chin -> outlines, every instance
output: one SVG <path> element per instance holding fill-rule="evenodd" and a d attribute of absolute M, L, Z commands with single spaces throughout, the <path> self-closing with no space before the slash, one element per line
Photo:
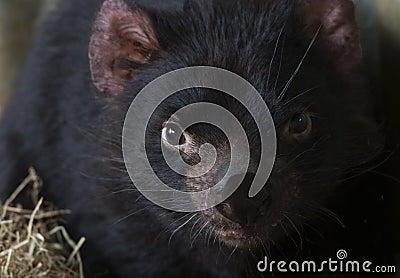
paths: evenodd
<path fill-rule="evenodd" d="M 277 218 L 270 217 L 262 218 L 250 225 L 243 225 L 229 219 L 223 215 L 216 209 L 212 208 L 202 212 L 213 228 L 213 232 L 220 242 L 230 247 L 245 249 L 256 248 L 263 246 L 268 240 L 270 234 L 274 231 L 278 224 Z"/>

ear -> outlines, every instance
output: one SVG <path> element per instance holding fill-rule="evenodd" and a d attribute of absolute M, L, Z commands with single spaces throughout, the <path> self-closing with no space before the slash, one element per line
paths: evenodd
<path fill-rule="evenodd" d="M 100 91 L 114 95 L 123 92 L 125 86 L 128 81 L 134 80 L 139 70 L 139 66 L 147 63 L 159 54 L 160 49 L 152 23 L 148 16 L 138 8 L 132 9 L 122 0 L 106 0 L 103 5 L 95 21 L 89 47 L 89 52 L 90 66 L 93 83 Z"/>
<path fill-rule="evenodd" d="M 362 51 L 358 26 L 356 21 L 354 4 L 353 0 L 298 0 L 299 4 L 300 24 L 304 33 L 305 33 L 309 43 L 319 29 L 319 32 L 316 43 L 321 55 L 323 59 L 336 69 L 340 74 L 345 75 L 350 73 L 360 64 L 362 57 Z"/>

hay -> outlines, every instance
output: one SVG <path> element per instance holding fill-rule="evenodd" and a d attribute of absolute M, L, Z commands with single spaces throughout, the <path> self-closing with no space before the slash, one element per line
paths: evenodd
<path fill-rule="evenodd" d="M 70 238 L 66 230 L 61 224 L 60 216 L 71 213 L 67 210 L 58 210 L 51 204 L 38 197 L 42 186 L 42 182 L 32 167 L 28 176 L 18 187 L 15 191 L 5 203 L 1 205 L 0 214 L 0 277 L 12 278 L 17 277 L 55 277 L 60 278 L 79 277 L 83 277 L 82 261 L 79 251 L 85 240 L 83 237 L 77 244 Z M 32 210 L 25 209 L 20 205 L 14 205 L 13 202 L 23 192 L 27 192 L 31 198 L 34 209 Z"/>

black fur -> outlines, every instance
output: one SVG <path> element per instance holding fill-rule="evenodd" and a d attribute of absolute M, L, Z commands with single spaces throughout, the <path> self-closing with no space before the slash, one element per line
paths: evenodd
<path fill-rule="evenodd" d="M 0 131 L 0 179 L 3 185 L 0 196 L 4 199 L 25 175 L 29 166 L 34 166 L 45 181 L 45 196 L 62 208 L 71 208 L 73 213 L 68 219 L 68 226 L 75 237 L 86 236 L 88 240 L 82 251 L 87 277 L 232 277 L 257 276 L 256 263 L 268 252 L 273 258 L 302 259 L 323 259 L 335 256 L 337 250 L 343 248 L 355 257 L 373 260 L 375 264 L 391 262 L 379 233 L 379 192 L 370 192 L 370 185 L 359 184 L 352 179 L 367 169 L 380 152 L 380 137 L 369 106 L 369 97 L 362 76 L 356 75 L 345 82 L 333 69 L 321 62 L 316 51 L 311 51 L 293 82 L 282 98 L 278 97 L 301 60 L 310 41 L 304 44 L 304 36 L 296 28 L 296 1 L 189 1 L 183 11 L 150 11 L 163 53 L 161 57 L 142 67 L 137 79 L 130 83 L 126 92 L 116 97 L 108 97 L 98 92 L 91 83 L 87 54 L 92 24 L 102 0 L 71 0 L 62 2 L 58 10 L 48 18 L 38 35 L 18 88 L 2 120 Z M 202 214 L 181 214 L 164 210 L 150 203 L 134 189 L 124 167 L 121 151 L 121 132 L 126 111 L 137 92 L 153 79 L 171 70 L 194 65 L 208 65 L 224 68 L 243 76 L 256 87 L 269 106 L 278 130 L 279 140 L 278 157 L 272 178 L 272 198 L 282 202 L 293 202 L 286 212 L 288 217 L 262 244 L 243 250 L 231 248 L 216 239 Z M 150 125 L 148 149 L 156 172 L 170 184 L 179 186 L 186 181 L 172 173 L 159 158 L 160 126 L 174 110 L 186 104 L 205 100 L 218 103 L 234 110 L 250 135 L 255 133 L 254 123 L 236 102 L 218 93 L 205 90 L 189 90 L 171 98 L 158 110 Z M 283 125 L 294 115 L 305 110 L 312 112 L 314 127 L 312 137 L 302 144 L 290 144 L 282 138 Z M 279 183 L 286 172 L 302 187 L 300 197 L 287 200 Z M 327 209 L 335 210 L 348 227 L 343 229 Z M 259 138 L 255 135 L 250 138 L 254 155 L 259 148 Z M 201 135 L 207 127 L 199 126 L 193 129 Z M 181 228 L 192 216 L 192 220 Z M 365 208 L 374 207 L 371 212 Z"/>

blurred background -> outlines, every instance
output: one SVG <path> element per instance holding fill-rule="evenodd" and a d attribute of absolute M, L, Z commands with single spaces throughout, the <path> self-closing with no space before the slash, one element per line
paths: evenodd
<path fill-rule="evenodd" d="M 0 112 L 1 114 L 8 99 L 17 83 L 20 71 L 29 49 L 37 27 L 48 12 L 55 8 L 57 0 L 0 0 Z"/>
<path fill-rule="evenodd" d="M 378 110 L 377 117 L 382 121 L 387 137 L 387 153 L 389 158 L 383 166 L 379 168 L 379 177 L 377 181 L 381 187 L 385 197 L 388 214 L 382 216 L 388 223 L 392 223 L 399 228 L 388 232 L 397 241 L 395 245 L 400 247 L 400 157 L 399 153 L 400 135 L 400 30 L 400 0 L 356 0 L 358 17 L 362 33 L 362 38 L 366 61 L 366 68 L 373 91 Z M 37 28 L 45 15 L 55 9 L 57 0 L 0 0 L 0 115 L 15 87 L 18 83 L 18 78 L 25 59 L 28 53 Z M 160 0 L 164 4 L 168 3 L 164 0 Z"/>

